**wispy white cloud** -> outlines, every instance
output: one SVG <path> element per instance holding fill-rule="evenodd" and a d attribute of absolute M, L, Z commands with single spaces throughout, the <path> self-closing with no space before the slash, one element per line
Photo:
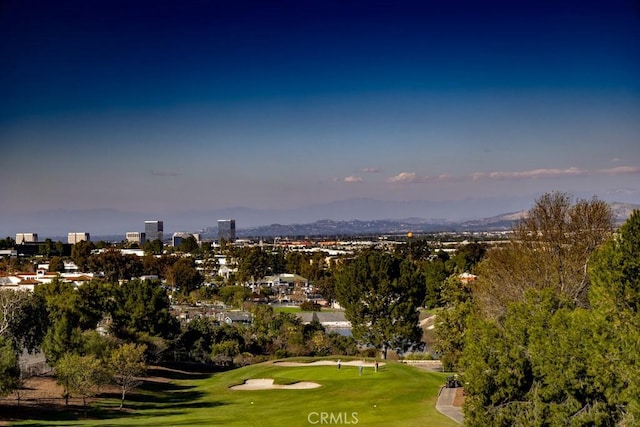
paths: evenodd
<path fill-rule="evenodd" d="M 348 183 L 359 183 L 363 181 L 363 180 L 361 177 L 357 176 L 348 176 L 343 179 L 343 182 Z"/>
<path fill-rule="evenodd" d="M 607 175 L 615 175 L 636 174 L 640 173 L 640 167 L 628 166 L 617 166 L 617 167 L 593 170 L 582 169 L 575 167 L 571 167 L 564 169 L 536 169 L 524 171 L 518 171 L 506 172 L 500 171 L 485 173 L 475 173 L 470 176 L 475 180 L 484 179 L 527 179 L 550 178 L 571 177 L 580 176 Z"/>
<path fill-rule="evenodd" d="M 414 172 L 403 172 L 395 176 L 388 178 L 387 182 L 394 183 L 426 183 L 437 182 L 454 181 L 458 181 L 462 177 L 445 174 L 434 176 L 423 176 L 419 175 Z"/>
<path fill-rule="evenodd" d="M 420 182 L 419 178 L 415 172 L 403 172 L 399 174 L 388 179 L 388 182 L 393 183 L 411 183 Z"/>
<path fill-rule="evenodd" d="M 493 179 L 497 180 L 508 179 L 531 179 L 568 176 L 574 176 L 585 175 L 589 173 L 588 171 L 573 167 L 563 169 L 536 169 L 524 171 L 511 171 L 507 172 L 503 171 L 497 171 L 485 173 L 474 173 L 469 176 L 475 181 L 486 179 Z"/>
<path fill-rule="evenodd" d="M 628 166 L 620 166 L 607 169 L 601 169 L 596 172 L 603 174 L 617 175 L 630 174 L 640 174 L 640 167 Z"/>
<path fill-rule="evenodd" d="M 414 172 L 403 172 L 389 178 L 387 182 L 394 183 L 420 183 L 443 182 L 461 181 L 470 180 L 474 181 L 493 180 L 508 180 L 513 179 L 517 180 L 530 179 L 558 178 L 582 176 L 613 175 L 640 174 L 640 167 L 630 166 L 619 166 L 610 168 L 590 170 L 572 167 L 562 169 L 558 168 L 543 168 L 521 171 L 508 171 L 476 172 L 466 175 L 459 176 L 443 174 L 436 176 L 423 176 L 419 175 Z"/>

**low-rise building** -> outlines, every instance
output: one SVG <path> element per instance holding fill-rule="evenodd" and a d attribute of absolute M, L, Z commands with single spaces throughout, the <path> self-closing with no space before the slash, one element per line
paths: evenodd
<path fill-rule="evenodd" d="M 146 234 L 143 232 L 131 231 L 125 233 L 125 238 L 128 243 L 135 243 L 141 245 L 141 246 L 145 244 L 146 240 Z"/>
<path fill-rule="evenodd" d="M 199 245 L 201 242 L 201 238 L 200 234 L 196 233 L 180 232 L 174 232 L 172 236 L 172 246 L 176 247 L 180 246 L 181 242 L 185 239 L 190 238 L 188 237 L 193 237 Z"/>
<path fill-rule="evenodd" d="M 34 233 L 30 232 L 32 233 L 16 233 L 16 237 L 15 240 L 16 244 L 23 245 L 21 244 L 27 243 L 31 243 L 38 242 L 38 233 Z"/>
<path fill-rule="evenodd" d="M 75 244 L 81 241 L 90 241 L 90 234 L 85 232 L 69 232 L 68 235 L 68 243 L 71 244 Z"/>

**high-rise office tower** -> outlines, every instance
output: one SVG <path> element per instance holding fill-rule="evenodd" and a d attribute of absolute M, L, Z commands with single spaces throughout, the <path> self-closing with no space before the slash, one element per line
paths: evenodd
<path fill-rule="evenodd" d="M 146 241 L 152 241 L 157 239 L 163 242 L 163 221 L 155 220 L 150 221 L 145 221 L 145 237 Z"/>
<path fill-rule="evenodd" d="M 218 240 L 224 239 L 228 241 L 235 241 L 236 237 L 236 227 L 235 220 L 231 219 L 227 219 L 223 220 L 218 220 Z"/>

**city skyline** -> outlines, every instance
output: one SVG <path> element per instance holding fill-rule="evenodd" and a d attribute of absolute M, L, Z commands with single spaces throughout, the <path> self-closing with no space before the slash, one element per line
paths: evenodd
<path fill-rule="evenodd" d="M 63 6 L 40 2 L 7 1 L 0 8 L 0 52 L 7 66 L 0 67 L 0 117 L 2 228 L 11 232 L 38 231 L 39 224 L 20 230 L 11 225 L 36 212 L 110 210 L 148 217 L 174 218 L 184 213 L 218 211 L 240 207 L 258 210 L 291 210 L 352 200 L 374 200 L 406 203 L 427 201 L 458 206 L 465 200 L 488 200 L 500 215 L 512 206 L 526 209 L 540 193 L 557 190 L 585 197 L 640 204 L 640 9 L 632 2 L 512 2 L 491 0 L 486 2 L 367 2 L 367 6 L 336 1 L 282 2 L 113 2 L 97 5 L 72 0 Z M 409 211 L 405 216 L 429 217 Z M 449 215 L 461 215 L 452 207 Z"/>

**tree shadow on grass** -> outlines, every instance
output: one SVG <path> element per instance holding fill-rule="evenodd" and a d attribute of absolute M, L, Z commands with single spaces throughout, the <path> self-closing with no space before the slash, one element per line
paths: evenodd
<path fill-rule="evenodd" d="M 20 422 L 22 426 L 46 426 L 55 422 L 58 426 L 73 425 L 91 425 L 92 420 L 115 420 L 113 425 L 117 425 L 117 419 L 134 418 L 141 416 L 149 416 L 145 409 L 145 405 L 132 409 L 126 407 L 120 411 L 117 406 L 109 407 L 90 405 L 87 409 L 86 415 L 83 407 L 78 405 L 50 404 L 40 404 L 35 407 L 23 405 L 19 407 L 7 405 L 0 406 L 0 420 L 8 422 Z M 225 402 L 211 402 L 198 401 L 194 402 L 170 403 L 160 409 L 151 406 L 147 409 L 157 410 L 157 415 L 164 416 L 182 415 L 192 409 L 211 408 L 225 405 Z"/>
<path fill-rule="evenodd" d="M 34 421 L 23 425 L 42 426 L 52 421 L 62 426 L 68 420 L 69 425 L 77 423 L 89 423 L 93 420 L 121 419 L 125 418 L 149 415 L 148 411 L 153 411 L 159 415 L 166 416 L 183 414 L 193 409 L 206 408 L 212 408 L 227 404 L 219 401 L 202 401 L 205 393 L 195 390 L 196 386 L 188 385 L 181 385 L 165 381 L 146 380 L 138 387 L 126 394 L 123 411 L 119 409 L 121 394 L 115 390 L 100 394 L 93 399 L 86 409 L 86 417 L 84 407 L 77 404 L 66 406 L 63 399 L 31 400 L 20 405 L 6 402 L 0 406 L 0 420 L 15 422 Z"/>
<path fill-rule="evenodd" d="M 161 377 L 167 380 L 173 381 L 188 380 L 201 380 L 209 378 L 213 375 L 213 373 L 199 372 L 190 372 L 175 370 L 168 370 L 160 368 L 154 367 L 155 368 L 148 369 L 147 372 L 148 377 Z"/>
<path fill-rule="evenodd" d="M 232 369 L 231 367 L 225 367 L 209 364 L 181 362 L 173 362 L 171 363 L 165 363 L 160 366 L 152 366 L 147 372 L 150 377 L 156 376 L 165 378 L 169 380 L 197 380 L 210 378 L 212 375 Z"/>
<path fill-rule="evenodd" d="M 55 403 L 39 403 L 36 405 L 29 403 L 18 406 L 17 403 L 14 405 L 4 405 L 0 406 L 0 420 L 11 422 L 16 422 L 25 420 L 44 421 L 71 421 L 81 419 L 83 413 L 81 407 L 71 406 L 67 407 L 63 404 Z M 26 425 L 43 425 L 39 422 Z"/>

